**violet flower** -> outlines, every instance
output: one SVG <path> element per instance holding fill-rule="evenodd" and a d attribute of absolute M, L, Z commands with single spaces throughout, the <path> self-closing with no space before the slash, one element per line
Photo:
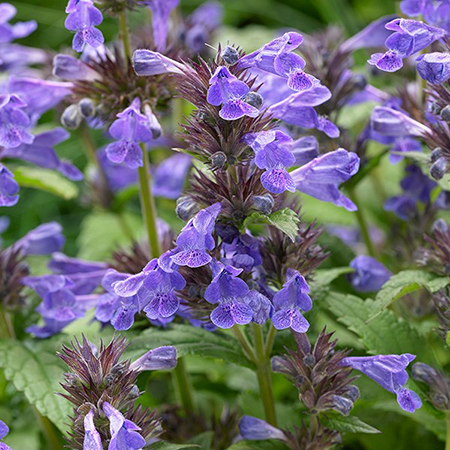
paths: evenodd
<path fill-rule="evenodd" d="M 37 24 L 34 20 L 26 22 L 18 22 L 13 25 L 8 23 L 17 13 L 17 9 L 12 5 L 8 3 L 0 3 L 0 44 L 8 43 L 16 39 L 25 37 L 32 33 L 37 28 Z"/>
<path fill-rule="evenodd" d="M 212 304 L 219 304 L 212 312 L 210 317 L 212 322 L 219 328 L 227 329 L 232 327 L 236 324 L 243 325 L 247 324 L 252 321 L 253 315 L 252 308 L 243 300 L 249 294 L 249 288 L 243 279 L 238 278 L 238 274 L 242 273 L 242 269 L 237 269 L 231 266 L 225 266 L 220 263 L 214 263 L 212 267 L 213 273 L 213 280 L 207 288 L 204 295 L 205 300 Z"/>
<path fill-rule="evenodd" d="M 8 148 L 14 148 L 23 143 L 30 144 L 34 141 L 34 136 L 27 130 L 31 123 L 30 119 L 23 110 L 26 106 L 26 104 L 19 96 L 12 94 L 14 95 L 0 95 L 0 146 Z"/>
<path fill-rule="evenodd" d="M 9 432 L 9 428 L 4 422 L 0 420 L 0 440 L 2 440 Z M 13 450 L 9 446 L 2 442 L 0 442 L 0 450 Z M 0 13 L 1 11 L 1 4 L 0 6 Z"/>
<path fill-rule="evenodd" d="M 397 400 L 401 408 L 406 411 L 411 413 L 422 406 L 422 402 L 419 396 L 414 392 L 404 387 L 408 379 L 408 374 L 405 370 L 409 363 L 417 357 L 408 353 L 400 355 L 380 355 L 365 357 L 347 357 L 342 360 L 341 365 L 348 366 L 360 371 L 376 382 L 385 389 L 397 395 Z"/>
<path fill-rule="evenodd" d="M 116 409 L 112 407 L 106 400 L 103 404 L 103 410 L 110 422 L 110 427 L 111 439 L 107 450 L 141 450 L 146 444 L 145 439 L 137 432 L 142 429 L 126 418 Z"/>
<path fill-rule="evenodd" d="M 222 242 L 222 250 L 224 254 L 224 261 L 237 268 L 241 268 L 246 272 L 251 272 L 253 268 L 262 265 L 262 258 L 259 249 L 259 241 L 249 234 L 238 235 L 231 243 Z"/>
<path fill-rule="evenodd" d="M 109 129 L 109 132 L 116 141 L 108 145 L 106 149 L 106 154 L 111 161 L 118 164 L 123 163 L 130 168 L 135 169 L 143 165 L 142 152 L 139 143 L 147 143 L 153 139 L 149 117 L 140 111 L 141 103 L 139 98 L 135 98 L 129 107 L 117 115 L 118 119 L 115 120 Z"/>
<path fill-rule="evenodd" d="M 19 191 L 19 185 L 15 180 L 13 174 L 4 166 L 0 163 L 0 206 L 13 206 L 18 203 L 19 197 L 18 193 Z"/>
<path fill-rule="evenodd" d="M 172 10 L 177 7 L 179 0 L 145 0 L 142 2 L 152 10 L 152 14 L 153 37 L 155 45 L 157 51 L 164 51 L 166 47 L 166 42 L 168 30 L 169 17 Z"/>
<path fill-rule="evenodd" d="M 275 439 L 285 441 L 287 440 L 287 438 L 283 431 L 269 424 L 263 420 L 259 419 L 255 417 L 244 415 L 241 419 L 239 423 L 239 427 L 240 433 L 243 438 L 247 440 L 260 440 Z"/>
<path fill-rule="evenodd" d="M 193 268 L 203 266 L 209 263 L 212 258 L 207 252 L 214 249 L 215 243 L 212 234 L 217 216 L 219 215 L 221 208 L 220 202 L 198 212 L 186 225 L 182 230 L 177 238 L 175 251 L 170 258 L 175 264 L 182 266 L 187 266 Z"/>
<path fill-rule="evenodd" d="M 419 75 L 425 80 L 432 84 L 442 84 L 450 78 L 450 53 L 443 53 L 435 52 L 422 55 L 417 59 L 418 63 L 417 68 Z"/>
<path fill-rule="evenodd" d="M 96 72 L 92 69 L 84 62 L 82 60 L 78 59 L 71 55 L 59 54 L 54 57 L 53 62 L 53 75 L 63 79 L 71 81 L 82 80 L 88 80 L 92 79 L 96 76 Z"/>
<path fill-rule="evenodd" d="M 165 370 L 169 370 L 175 368 L 177 364 L 177 355 L 176 348 L 172 346 L 163 346 L 151 350 L 146 353 L 142 356 L 136 360 L 130 365 L 130 369 L 140 372 L 142 371 Z"/>
<path fill-rule="evenodd" d="M 50 222 L 41 225 L 29 232 L 15 243 L 13 247 L 15 249 L 20 249 L 24 255 L 45 255 L 60 251 L 65 243 L 65 239 L 62 233 L 62 228 L 60 224 L 56 222 Z"/>
<path fill-rule="evenodd" d="M 188 67 L 157 52 L 145 49 L 137 49 L 133 55 L 133 67 L 137 75 L 144 76 L 151 76 L 163 74 L 171 74 L 169 73 L 181 74 L 185 70 L 189 70 Z"/>
<path fill-rule="evenodd" d="M 319 148 L 317 139 L 313 136 L 304 136 L 292 142 L 291 151 L 295 158 L 294 166 L 300 166 L 305 164 L 311 161 L 319 155 Z"/>
<path fill-rule="evenodd" d="M 103 448 L 100 435 L 96 429 L 94 423 L 94 411 L 90 410 L 86 415 L 84 419 L 84 426 L 85 434 L 83 444 L 83 450 L 102 450 Z"/>
<path fill-rule="evenodd" d="M 245 97 L 250 90 L 246 83 L 239 80 L 229 72 L 228 68 L 223 66 L 219 66 L 210 80 L 210 87 L 207 94 L 207 102 L 215 106 L 223 105 L 219 113 L 220 117 L 225 120 L 235 120 L 244 116 L 257 117 L 259 113 L 258 109 L 250 105 L 244 101 Z"/>
<path fill-rule="evenodd" d="M 308 311 L 312 308 L 312 301 L 308 294 L 310 291 L 305 279 L 298 271 L 288 269 L 286 276 L 286 281 L 282 289 L 275 294 L 273 298 L 273 304 L 275 308 L 275 312 L 272 317 L 272 322 L 274 327 L 279 330 L 290 328 L 299 333 L 305 333 L 309 328 L 309 324 L 301 313 Z"/>
<path fill-rule="evenodd" d="M 65 21 L 65 25 L 66 29 L 76 32 L 72 43 L 73 50 L 80 52 L 84 49 L 86 44 L 90 45 L 91 47 L 96 48 L 102 45 L 104 41 L 104 38 L 101 32 L 94 27 L 101 24 L 103 20 L 100 10 L 95 7 L 92 0 L 70 0 L 66 8 L 66 12 L 68 15 Z"/>
<path fill-rule="evenodd" d="M 375 259 L 369 256 L 359 255 L 350 262 L 350 267 L 354 268 L 354 272 L 349 275 L 349 278 L 353 288 L 359 292 L 374 292 L 379 290 L 390 278 L 393 274 L 384 265 Z"/>
<path fill-rule="evenodd" d="M 338 206 L 342 206 L 349 211 L 356 211 L 356 205 L 339 191 L 339 185 L 349 179 L 359 171 L 359 157 L 354 153 L 348 152 L 344 149 L 339 149 L 314 159 L 310 162 L 299 168 L 294 170 L 290 174 L 296 186 L 299 191 L 324 201 L 331 202 Z"/>
<path fill-rule="evenodd" d="M 170 157 L 161 162 L 154 172 L 153 177 L 153 195 L 171 199 L 177 199 L 181 194 L 187 174 L 188 174 L 192 164 L 192 158 L 185 154 L 180 153 Z"/>
<path fill-rule="evenodd" d="M 399 162 L 404 159 L 408 152 L 422 152 L 422 147 L 421 143 L 417 140 L 407 136 L 405 137 L 401 137 L 396 139 L 394 145 L 390 148 L 391 153 L 390 154 L 389 159 L 392 164 L 395 164 Z"/>

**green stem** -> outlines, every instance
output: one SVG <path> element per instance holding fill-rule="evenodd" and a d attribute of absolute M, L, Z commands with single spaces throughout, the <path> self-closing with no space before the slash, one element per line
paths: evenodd
<path fill-rule="evenodd" d="M 130 37 L 127 22 L 127 10 L 124 8 L 121 12 L 119 17 L 120 37 L 123 43 L 124 50 L 124 54 L 126 59 L 127 65 L 131 61 L 132 53 Z"/>
<path fill-rule="evenodd" d="M 245 355 L 249 361 L 254 362 L 256 361 L 254 350 L 251 345 L 249 341 L 245 335 L 240 329 L 238 325 L 235 324 L 232 328 L 232 330 L 235 336 L 239 341 L 241 344 L 243 351 Z"/>
<path fill-rule="evenodd" d="M 450 450 L 450 412 L 447 412 L 446 420 L 447 424 L 446 441 L 445 450 Z"/>
<path fill-rule="evenodd" d="M 184 358 L 178 358 L 177 365 L 173 372 L 173 374 L 177 392 L 184 410 L 186 414 L 194 413 L 195 409 L 192 392 L 193 392 L 193 388 L 188 372 L 187 372 Z"/>
<path fill-rule="evenodd" d="M 277 423 L 271 376 L 270 360 L 267 356 L 263 333 L 261 326 L 254 323 L 252 323 L 256 360 L 257 376 L 260 389 L 260 393 L 262 400 L 265 413 L 265 417 L 267 422 L 276 427 Z"/>
<path fill-rule="evenodd" d="M 45 448 L 47 448 L 50 450 L 59 450 L 63 447 L 55 430 L 55 428 L 51 421 L 46 417 L 41 415 L 41 414 L 36 407 L 32 406 L 33 411 L 35 415 L 37 421 L 44 435 L 49 446 Z"/>
<path fill-rule="evenodd" d="M 151 257 L 158 257 L 162 254 L 157 231 L 157 215 L 155 201 L 152 192 L 151 183 L 150 166 L 146 147 L 143 143 L 141 145 L 143 156 L 143 166 L 138 168 L 141 208 L 144 219 L 147 232 L 150 249 L 150 253 Z"/>
<path fill-rule="evenodd" d="M 270 325 L 269 331 L 266 337 L 266 355 L 269 360 L 270 358 L 273 347 L 277 331 L 275 327 L 271 324 Z"/>
<path fill-rule="evenodd" d="M 2 326 L 1 325 L 0 330 L 5 331 L 4 336 L 11 339 L 16 339 L 16 337 L 14 327 L 10 317 L 8 311 L 7 312 L 1 304 L 0 307 L 0 318 Z"/>
<path fill-rule="evenodd" d="M 358 200 L 355 189 L 351 189 L 349 192 L 349 198 L 357 205 L 356 216 L 361 234 L 369 255 L 376 258 L 376 253 L 375 248 L 371 240 L 367 221 L 365 216 L 359 204 L 358 205 Z"/>

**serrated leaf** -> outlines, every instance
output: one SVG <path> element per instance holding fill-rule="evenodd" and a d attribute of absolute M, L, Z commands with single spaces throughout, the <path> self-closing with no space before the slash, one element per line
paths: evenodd
<path fill-rule="evenodd" d="M 55 392 L 60 390 L 59 382 L 61 381 L 64 370 L 64 364 L 55 356 L 54 352 L 46 350 L 45 345 L 31 341 L 24 341 L 0 340 L 0 365 L 4 370 L 5 378 L 12 382 L 17 390 L 23 392 L 30 403 L 38 409 L 42 415 L 48 417 L 62 432 L 66 432 L 66 424 L 72 409 L 69 402 L 60 396 L 55 395 Z"/>
<path fill-rule="evenodd" d="M 350 273 L 354 271 L 354 269 L 350 267 L 336 267 L 338 268 L 326 269 L 320 269 L 315 271 L 313 280 L 309 284 L 311 291 L 317 291 L 321 289 L 325 288 L 341 275 Z"/>
<path fill-rule="evenodd" d="M 14 170 L 14 175 L 15 179 L 20 186 L 33 188 L 48 192 L 68 200 L 77 197 L 78 193 L 78 188 L 73 182 L 67 179 L 57 172 L 51 170 L 33 167 L 19 167 Z"/>
<path fill-rule="evenodd" d="M 376 310 L 377 306 L 376 302 L 370 299 L 362 299 L 353 295 L 334 292 L 330 292 L 325 300 L 331 312 L 336 316 L 337 320 L 347 326 L 348 329 L 358 335 L 368 352 L 374 354 L 399 354 L 408 352 L 417 355 L 418 359 L 424 362 L 430 362 L 431 355 L 429 350 L 429 346 L 423 336 L 405 320 L 396 316 L 392 311 L 385 310 L 369 323 L 366 323 L 368 317 L 372 316 Z"/>
<path fill-rule="evenodd" d="M 172 324 L 166 329 L 149 328 L 133 338 L 130 346 L 127 352 L 126 356 L 132 359 L 137 358 L 152 348 L 167 345 L 172 345 L 176 347 L 178 356 L 191 355 L 221 359 L 240 365 L 248 367 L 253 367 L 242 352 L 240 347 L 236 340 L 230 335 L 220 332 L 211 333 L 201 328 L 197 328 L 184 324 Z"/>
<path fill-rule="evenodd" d="M 275 227 L 286 234 L 293 242 L 298 232 L 298 226 L 300 219 L 295 211 L 289 208 L 285 208 L 274 212 L 269 215 L 264 215 L 260 213 L 255 212 L 245 219 L 244 223 L 244 227 L 246 227 L 251 223 L 269 224 Z"/>
<path fill-rule="evenodd" d="M 287 449 L 287 446 L 283 442 L 275 440 L 254 441 L 244 440 L 246 441 L 241 441 L 228 447 L 227 450 L 280 450 Z"/>
<path fill-rule="evenodd" d="M 379 430 L 364 422 L 355 416 L 343 416 L 338 414 L 334 415 L 329 414 L 322 419 L 324 425 L 331 429 L 341 432 L 357 433 L 361 433 L 372 434 L 381 433 Z"/>
<path fill-rule="evenodd" d="M 375 299 L 376 306 L 375 311 L 367 320 L 371 321 L 398 299 L 406 295 L 425 287 L 429 292 L 433 293 L 441 289 L 450 284 L 450 277 L 441 277 L 423 270 L 405 270 L 394 275 L 386 282 L 378 293 Z"/>

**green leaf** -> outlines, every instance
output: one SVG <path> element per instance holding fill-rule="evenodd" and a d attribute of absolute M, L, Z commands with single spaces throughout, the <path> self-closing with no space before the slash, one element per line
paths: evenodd
<path fill-rule="evenodd" d="M 214 433 L 213 431 L 207 431 L 200 434 L 189 440 L 188 444 L 195 444 L 199 446 L 203 450 L 210 450 L 213 443 Z"/>
<path fill-rule="evenodd" d="M 179 450 L 191 448 L 201 448 L 197 445 L 193 444 L 174 444 L 162 441 L 155 443 L 147 447 L 150 450 Z"/>
<path fill-rule="evenodd" d="M 227 450 L 280 450 L 287 449 L 287 446 L 283 442 L 275 440 L 267 440 L 263 441 L 241 441 L 237 443 L 230 446 Z"/>
<path fill-rule="evenodd" d="M 381 433 L 379 430 L 364 422 L 355 416 L 348 416 L 346 417 L 339 414 L 328 414 L 327 417 L 320 418 L 324 425 L 331 429 L 341 432 L 357 433 L 361 433 L 372 434 Z"/>
<path fill-rule="evenodd" d="M 336 267 L 338 268 L 326 269 L 320 269 L 315 271 L 313 280 L 309 284 L 311 291 L 317 291 L 325 288 L 341 275 L 350 273 L 354 271 L 354 269 L 350 267 Z"/>
<path fill-rule="evenodd" d="M 396 316 L 392 311 L 385 310 L 370 322 L 366 323 L 368 317 L 373 316 L 378 304 L 370 299 L 363 300 L 353 295 L 334 292 L 330 292 L 325 300 L 330 310 L 339 322 L 343 323 L 351 331 L 358 335 L 368 352 L 374 354 L 399 354 L 408 352 L 417 355 L 417 359 L 426 362 L 432 363 L 428 344 L 422 335 L 405 320 Z"/>
<path fill-rule="evenodd" d="M 197 328 L 184 324 L 172 324 L 166 330 L 150 328 L 133 338 L 126 356 L 132 359 L 139 357 L 152 348 L 167 345 L 172 345 L 176 347 L 178 356 L 191 355 L 221 359 L 240 365 L 248 367 L 253 367 L 242 352 L 240 347 L 236 340 L 230 335 L 220 332 L 211 333 L 201 328 Z"/>
<path fill-rule="evenodd" d="M 104 260 L 110 256 L 113 251 L 122 246 L 123 247 L 129 245 L 133 238 L 138 238 L 142 230 L 142 221 L 135 215 L 123 213 L 121 217 L 117 214 L 106 212 L 94 212 L 86 217 L 81 224 L 81 230 L 78 238 L 79 252 L 77 257 L 90 260 Z"/>
<path fill-rule="evenodd" d="M 440 277 L 432 273 L 421 270 L 405 270 L 394 275 L 386 282 L 378 293 L 375 300 L 376 304 L 375 312 L 369 317 L 368 322 L 372 320 L 376 317 L 398 299 L 410 293 L 418 290 L 424 288 L 428 289 L 432 294 L 450 284 L 450 277 Z"/>
<path fill-rule="evenodd" d="M 23 392 L 30 403 L 38 409 L 42 415 L 47 416 L 62 432 L 66 432 L 66 423 L 72 410 L 69 402 L 54 393 L 60 390 L 59 382 L 61 381 L 64 370 L 64 365 L 55 355 L 53 351 L 48 350 L 45 343 L 33 341 L 26 341 L 0 340 L 0 367 L 4 369 L 6 379 L 12 382 L 17 390 Z"/>
<path fill-rule="evenodd" d="M 284 233 L 289 236 L 293 242 L 298 232 L 298 223 L 301 221 L 296 212 L 289 208 L 285 208 L 274 212 L 266 216 L 260 213 L 255 212 L 245 219 L 244 223 L 244 227 L 247 227 L 249 223 L 269 224 L 277 228 Z"/>
<path fill-rule="evenodd" d="M 15 179 L 20 186 L 33 188 L 48 192 L 68 200 L 77 197 L 78 193 L 78 187 L 72 182 L 67 179 L 57 172 L 51 170 L 33 167 L 20 167 L 14 170 L 14 175 Z"/>

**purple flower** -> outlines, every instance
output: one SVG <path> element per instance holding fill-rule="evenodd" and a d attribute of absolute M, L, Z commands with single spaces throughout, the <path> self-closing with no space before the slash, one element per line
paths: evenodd
<path fill-rule="evenodd" d="M 314 159 L 305 165 L 295 170 L 290 173 L 298 190 L 306 194 L 310 195 L 323 201 L 331 202 L 338 206 L 342 206 L 347 210 L 352 211 L 356 210 L 356 205 L 341 193 L 338 188 L 341 183 L 349 179 L 356 174 L 359 168 L 359 157 L 354 153 L 348 152 L 344 149 L 339 149 Z"/>
<path fill-rule="evenodd" d="M 248 294 L 243 299 L 244 303 L 248 305 L 251 309 L 253 311 L 252 320 L 255 324 L 261 325 L 265 323 L 268 319 L 272 317 L 273 311 L 273 306 L 270 300 L 266 296 L 259 292 L 255 290 L 250 290 Z"/>
<path fill-rule="evenodd" d="M 145 439 L 137 432 L 142 429 L 126 418 L 117 410 L 111 406 L 108 402 L 103 402 L 103 410 L 110 422 L 110 427 L 111 439 L 107 450 L 141 450 L 146 444 Z"/>
<path fill-rule="evenodd" d="M 357 292 L 374 292 L 379 290 L 390 278 L 393 274 L 384 265 L 372 257 L 360 255 L 355 258 L 351 261 L 350 266 L 355 270 L 349 276 L 352 286 Z"/>
<path fill-rule="evenodd" d="M 156 50 L 161 51 L 165 50 L 168 30 L 169 17 L 171 12 L 178 4 L 180 0 L 144 0 L 144 3 L 151 9 L 152 13 L 153 38 L 155 44 Z"/>
<path fill-rule="evenodd" d="M 4 166 L 0 163 L 0 206 L 13 206 L 18 203 L 19 197 L 18 193 L 19 191 L 19 185 L 15 180 L 13 174 Z"/>
<path fill-rule="evenodd" d="M 0 158 L 14 158 L 23 160 L 44 168 L 56 170 L 71 180 L 78 181 L 83 179 L 83 174 L 74 165 L 67 161 L 60 160 L 53 147 L 66 140 L 70 135 L 67 131 L 61 128 L 54 129 L 37 135 L 31 144 L 22 143 L 18 147 L 12 148 L 5 148 L 0 151 Z"/>
<path fill-rule="evenodd" d="M 86 415 L 84 419 L 84 423 L 85 435 L 83 443 L 83 450 L 102 450 L 103 448 L 100 435 L 96 429 L 94 423 L 94 411 L 90 410 Z"/>
<path fill-rule="evenodd" d="M 397 139 L 391 149 L 391 153 L 389 158 L 391 163 L 395 164 L 399 162 L 404 159 L 408 152 L 418 152 L 422 151 L 421 143 L 417 140 L 410 137 L 403 137 Z M 395 153 L 405 153 L 405 155 L 397 154 Z"/>
<path fill-rule="evenodd" d="M 21 98 L 16 95 L 0 95 L 0 146 L 8 148 L 13 148 L 18 147 L 21 143 L 30 144 L 33 142 L 34 136 L 30 133 L 27 130 L 31 123 L 30 119 L 22 109 L 26 107 L 26 103 Z"/>
<path fill-rule="evenodd" d="M 109 129 L 109 132 L 116 141 L 108 145 L 106 149 L 106 154 L 111 161 L 118 164 L 123 163 L 129 167 L 135 169 L 143 165 L 142 156 L 142 151 L 139 145 L 140 142 L 145 143 L 152 140 L 152 134 L 150 121 L 148 116 L 141 113 L 140 108 L 141 104 L 139 98 L 135 98 L 130 106 L 116 116 L 119 118 L 115 120 Z"/>
<path fill-rule="evenodd" d="M 285 169 L 291 167 L 295 162 L 295 158 L 290 149 L 292 142 L 292 138 L 280 130 L 275 130 L 271 131 L 264 131 L 257 133 L 250 133 L 245 135 L 242 140 L 250 146 L 251 146 L 255 153 L 255 162 L 258 167 L 267 171 L 261 176 L 261 183 L 270 193 L 280 193 L 286 190 L 295 191 L 295 186 L 289 174 Z"/>
<path fill-rule="evenodd" d="M 318 148 L 318 143 L 317 139 L 313 136 L 305 136 L 300 138 L 293 142 L 291 147 L 291 151 L 295 158 L 294 166 L 299 166 L 303 165 L 309 162 L 318 156 L 319 156 Z"/>
<path fill-rule="evenodd" d="M 443 53 L 436 52 L 422 55 L 417 59 L 418 63 L 417 68 L 420 76 L 425 80 L 432 84 L 442 84 L 450 78 L 450 53 Z"/>
<path fill-rule="evenodd" d="M 401 10 L 405 15 L 413 17 L 422 15 L 424 13 L 425 9 L 431 2 L 430 0 L 402 0 L 400 6 Z"/>
<path fill-rule="evenodd" d="M 70 0 L 66 8 L 66 12 L 68 15 L 65 21 L 65 26 L 68 30 L 77 32 L 76 33 L 73 39 L 72 46 L 75 51 L 82 52 L 86 44 L 87 44 L 94 48 L 101 46 L 104 42 L 104 38 L 101 32 L 94 27 L 101 24 L 103 20 L 100 10 L 95 7 L 92 0 Z"/>
<path fill-rule="evenodd" d="M 245 82 L 238 80 L 235 76 L 231 74 L 227 68 L 223 66 L 219 66 L 210 80 L 210 87 L 207 94 L 207 102 L 216 106 L 223 105 L 219 113 L 220 117 L 225 120 L 235 120 L 244 116 L 255 117 L 259 115 L 259 110 L 245 102 L 244 99 L 250 89 Z"/>
<path fill-rule="evenodd" d="M 287 440 L 286 436 L 283 431 L 269 424 L 263 420 L 250 416 L 245 415 L 241 419 L 239 424 L 239 428 L 241 436 L 245 439 L 250 440 L 263 440 L 272 439 L 283 440 Z"/>
<path fill-rule="evenodd" d="M 0 419 L 0 440 L 1 440 L 9 433 L 9 429 L 7 425 L 2 421 Z M 0 443 L 0 450 L 13 450 L 9 446 L 1 442 Z M 1 4 L 0 6 L 0 14 L 1 12 Z"/>
<path fill-rule="evenodd" d="M 189 70 L 188 66 L 186 66 L 161 54 L 160 53 L 144 49 L 137 49 L 133 55 L 133 66 L 137 75 L 144 76 L 152 76 L 162 74 L 174 73 L 181 74 L 185 70 Z"/>
<path fill-rule="evenodd" d="M 416 356 L 408 353 L 400 355 L 381 355 L 366 357 L 347 357 L 342 360 L 341 365 L 348 366 L 360 371 L 376 382 L 385 389 L 397 395 L 397 400 L 401 408 L 406 411 L 411 413 L 422 406 L 421 398 L 414 392 L 404 387 L 408 379 L 408 375 L 405 369 L 408 365 Z"/>
<path fill-rule="evenodd" d="M 169 370 L 175 368 L 177 364 L 177 357 L 176 348 L 172 346 L 163 346 L 151 350 L 146 353 L 141 357 L 135 361 L 130 365 L 130 369 L 141 372 L 141 371 L 158 370 Z"/>
<path fill-rule="evenodd" d="M 37 27 L 36 21 L 18 22 L 13 25 L 7 23 L 15 16 L 17 12 L 16 8 L 12 5 L 8 3 L 0 3 L 0 44 L 7 43 L 11 42 L 12 40 L 25 37 L 32 33 Z"/>
<path fill-rule="evenodd" d="M 25 255 L 42 255 L 49 254 L 60 251 L 65 243 L 65 239 L 62 233 L 62 228 L 60 224 L 56 222 L 50 222 L 41 225 L 26 234 L 26 235 L 16 242 L 14 246 L 15 250 L 20 248 Z"/>
<path fill-rule="evenodd" d="M 95 78 L 97 73 L 81 60 L 74 57 L 74 56 L 62 54 L 59 54 L 54 57 L 53 62 L 53 75 L 61 78 L 67 80 L 87 80 Z"/>
<path fill-rule="evenodd" d="M 249 234 L 238 235 L 231 243 L 222 242 L 222 245 L 225 261 L 236 268 L 241 268 L 246 272 L 250 272 L 253 268 L 262 264 L 262 258 L 259 249 L 259 241 Z"/>
<path fill-rule="evenodd" d="M 126 188 L 131 185 L 137 183 L 138 179 L 138 174 L 136 170 L 124 165 L 111 162 L 106 153 L 106 148 L 102 148 L 97 151 L 97 158 L 107 178 L 108 185 L 113 192 L 116 192 Z M 99 174 L 96 172 L 96 179 L 99 179 Z"/>
<path fill-rule="evenodd" d="M 403 60 L 402 56 L 398 51 L 394 50 L 388 50 L 384 53 L 378 53 L 372 54 L 370 59 L 368 61 L 369 64 L 375 66 L 379 69 L 388 72 L 394 72 L 398 70 L 403 67 Z"/>
<path fill-rule="evenodd" d="M 29 72 L 34 70 L 29 68 L 28 66 L 36 64 L 42 64 L 46 62 L 47 58 L 47 54 L 44 50 L 15 44 L 5 44 L 0 44 L 0 72 L 5 72 L 18 75 L 23 74 L 29 74 Z"/>
<path fill-rule="evenodd" d="M 275 308 L 275 312 L 272 317 L 273 326 L 278 330 L 290 328 L 299 333 L 305 333 L 309 328 L 309 324 L 302 314 L 305 311 L 309 311 L 312 307 L 312 301 L 308 294 L 310 291 L 305 279 L 297 270 L 288 269 L 286 277 L 286 282 L 281 290 L 276 293 L 273 298 L 273 304 Z"/>
<path fill-rule="evenodd" d="M 206 250 L 214 250 L 215 244 L 212 234 L 217 216 L 219 215 L 221 208 L 220 202 L 209 207 L 198 212 L 186 225 L 180 233 L 177 239 L 175 252 L 170 258 L 176 264 L 182 266 L 187 266 L 193 268 L 202 266 L 208 264 L 212 259 Z"/>
<path fill-rule="evenodd" d="M 417 211 L 417 204 L 416 200 L 411 197 L 407 195 L 401 195 L 399 196 L 394 196 L 386 200 L 384 207 L 385 210 L 394 212 L 399 218 L 406 221 L 410 219 L 416 215 Z"/>
<path fill-rule="evenodd" d="M 242 273 L 242 269 L 237 269 L 231 266 L 225 266 L 220 263 L 214 263 L 212 267 L 213 271 L 213 279 L 211 283 L 207 288 L 204 295 L 205 300 L 212 304 L 219 304 L 212 312 L 210 317 L 212 322 L 219 328 L 227 329 L 232 327 L 236 324 L 243 325 L 247 324 L 252 321 L 253 313 L 251 306 L 247 305 L 244 299 L 249 292 L 249 288 L 243 279 L 238 278 L 238 274 Z"/>
<path fill-rule="evenodd" d="M 172 156 L 166 159 L 158 166 L 153 175 L 153 191 L 154 195 L 171 199 L 177 199 L 181 194 L 186 177 L 192 165 L 192 158 L 189 156 L 181 153 Z"/>

